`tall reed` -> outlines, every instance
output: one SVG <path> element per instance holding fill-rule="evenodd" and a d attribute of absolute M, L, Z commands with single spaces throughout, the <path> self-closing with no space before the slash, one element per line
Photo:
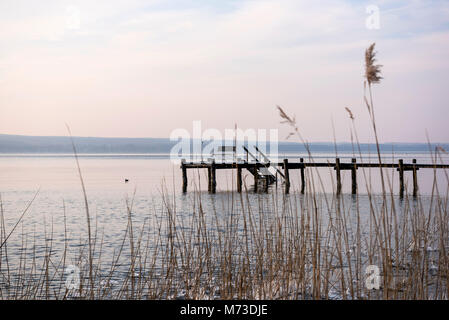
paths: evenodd
<path fill-rule="evenodd" d="M 194 191 L 179 197 L 175 188 L 169 193 L 166 182 L 162 185 L 159 205 L 149 209 L 148 217 L 136 224 L 135 191 L 131 199 L 126 199 L 122 214 L 126 225 L 114 248 L 105 249 L 105 236 L 109 236 L 107 226 L 102 231 L 98 224 L 98 215 L 92 217 L 75 145 L 71 140 L 81 185 L 85 212 L 80 212 L 79 221 L 85 218 L 86 233 L 76 246 L 77 252 L 72 251 L 74 241 L 66 223 L 66 205 L 63 201 L 64 240 L 54 239 L 54 221 L 44 222 L 43 235 L 26 231 L 26 214 L 36 195 L 16 220 L 5 216 L 4 201 L 0 196 L 0 299 L 324 299 L 449 299 L 449 224 L 448 203 L 449 179 L 445 171 L 446 183 L 442 187 L 437 180 L 439 173 L 435 170 L 431 196 L 411 198 L 406 191 L 405 199 L 398 199 L 393 192 L 394 171 L 381 170 L 382 190 L 377 194 L 370 182 L 371 172 L 362 168 L 367 195 L 337 195 L 332 179 L 333 192 L 328 194 L 324 180 L 327 171 L 333 177 L 333 170 L 307 169 L 306 174 L 306 191 L 304 195 L 297 190 L 288 195 L 273 187 L 269 194 L 253 194 L 250 190 L 251 180 L 244 179 L 244 193 L 236 193 L 231 187 L 212 196 L 201 191 L 201 172 L 192 178 Z M 366 99 L 378 148 L 371 85 L 381 80 L 374 59 L 374 45 L 367 50 L 367 81 L 370 99 Z M 304 143 L 310 161 L 315 162 L 307 141 L 301 133 L 295 119 L 278 106 L 282 120 L 292 127 L 292 135 Z M 378 289 L 370 289 L 366 282 L 368 266 L 378 266 L 382 280 Z M 352 130 L 361 163 L 365 161 L 361 150 L 352 110 L 348 109 Z M 430 151 L 435 162 L 442 162 L 442 150 Z M 76 279 L 79 270 L 79 285 L 71 286 L 67 278 Z M 376 154 L 381 162 L 380 148 Z"/>

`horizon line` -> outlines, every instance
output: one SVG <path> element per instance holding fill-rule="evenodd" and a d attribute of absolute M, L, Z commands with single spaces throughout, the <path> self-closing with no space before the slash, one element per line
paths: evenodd
<path fill-rule="evenodd" d="M 112 137 L 98 136 L 81 136 L 59 135 L 36 135 L 18 134 L 0 133 L 0 136 L 13 136 L 24 137 L 47 138 L 73 138 L 108 139 L 163 139 L 170 140 L 170 137 L 124 137 L 116 136 Z M 386 144 L 445 144 L 449 144 L 449 142 L 444 142 L 440 141 L 434 142 L 419 142 L 417 141 L 413 142 L 389 141 L 384 142 L 380 142 L 379 145 Z M 357 145 L 357 142 L 346 141 L 341 141 L 307 141 L 308 144 L 312 143 L 335 144 L 352 144 Z M 299 144 L 303 145 L 304 143 L 299 141 L 285 140 L 278 140 L 279 143 L 290 143 Z M 377 144 L 374 142 L 359 142 L 359 144 Z M 273 140 L 263 140 L 269 142 Z M 191 138 L 189 139 L 196 140 Z"/>

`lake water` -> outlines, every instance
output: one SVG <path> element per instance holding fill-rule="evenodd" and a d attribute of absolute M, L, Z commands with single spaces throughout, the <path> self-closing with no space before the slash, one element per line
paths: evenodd
<path fill-rule="evenodd" d="M 179 212 L 189 213 L 194 202 L 194 190 L 201 191 L 206 213 L 212 209 L 220 215 L 226 215 L 229 210 L 225 200 L 233 194 L 229 192 L 236 189 L 234 170 L 217 170 L 217 194 L 211 196 L 207 192 L 206 170 L 188 170 L 189 185 L 187 194 L 181 194 L 181 171 L 178 164 L 172 163 L 166 155 L 80 155 L 79 161 L 87 193 L 93 223 L 102 240 L 104 262 L 111 260 L 121 244 L 127 228 L 127 200 L 132 203 L 133 222 L 137 227 L 147 223 L 154 226 L 157 218 L 164 209 L 163 190 L 170 195 L 170 201 L 174 201 Z M 72 155 L 0 155 L 0 191 L 6 234 L 12 229 L 23 211 L 37 192 L 36 197 L 20 224 L 8 240 L 9 267 L 12 271 L 20 265 L 24 244 L 29 248 L 34 248 L 34 256 L 41 258 L 45 256 L 45 241 L 51 239 L 54 256 L 60 255 L 65 244 L 64 239 L 68 241 L 68 251 L 74 254 L 84 247 L 86 242 L 86 221 L 84 200 L 75 160 Z M 360 208 L 368 208 L 366 192 L 367 181 L 373 194 L 380 192 L 379 169 L 366 169 L 364 174 L 359 168 L 358 175 Z M 333 192 L 335 170 L 324 168 L 309 170 L 307 177 L 310 181 L 312 173 L 316 191 L 324 194 Z M 419 190 L 424 203 L 434 188 L 434 171 L 430 169 L 422 169 L 418 172 Z M 411 163 L 411 159 L 416 158 L 418 163 L 432 163 L 430 154 L 401 154 L 391 155 L 385 154 L 383 162 L 396 162 L 400 158 L 404 159 L 404 163 Z M 262 198 L 270 199 L 272 194 L 277 193 L 275 185 L 271 186 L 268 195 L 262 193 L 256 194 L 252 191 L 253 179 L 249 172 L 244 172 L 244 180 L 247 187 L 249 200 L 255 203 Z M 448 185 L 445 170 L 438 170 L 436 174 L 439 194 L 446 195 Z M 392 185 L 387 183 L 387 190 L 391 187 L 396 197 L 398 190 L 398 173 L 392 169 L 384 171 Z M 344 197 L 350 198 L 351 179 L 349 171 L 342 171 Z M 299 187 L 299 169 L 290 172 L 292 183 L 291 192 L 294 197 Z M 318 153 L 314 159 L 318 162 L 334 161 L 335 155 Z M 363 155 L 363 162 L 376 162 L 377 157 L 372 155 Z M 405 173 L 408 192 L 411 192 L 411 172 Z M 305 155 L 288 155 L 289 162 L 294 162 Z M 342 162 L 350 162 L 352 155 L 339 155 Z M 278 191 L 282 190 L 282 185 L 278 184 Z M 318 174 L 323 182 L 319 184 Z M 1 268 L 5 268 L 4 260 Z M 444 158 L 440 162 L 448 159 Z"/>

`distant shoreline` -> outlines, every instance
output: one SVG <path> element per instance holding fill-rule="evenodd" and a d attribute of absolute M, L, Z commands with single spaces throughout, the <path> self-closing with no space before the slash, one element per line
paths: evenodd
<path fill-rule="evenodd" d="M 172 147 L 178 142 L 165 138 L 109 138 L 87 137 L 72 137 L 76 146 L 78 154 L 115 155 L 166 155 L 170 154 Z M 28 136 L 0 134 L 0 154 L 57 154 L 61 155 L 65 154 L 72 155 L 73 151 L 70 138 L 66 136 Z M 335 144 L 332 142 L 310 142 L 309 146 L 311 153 L 331 153 L 335 154 L 335 149 L 341 154 L 359 153 L 359 148 L 362 153 L 377 153 L 375 143 L 362 143 L 358 145 L 347 142 L 339 142 Z M 383 143 L 379 145 L 381 153 L 391 154 L 394 153 L 425 153 L 434 152 L 437 145 L 449 151 L 449 143 L 434 143 L 430 144 L 424 143 Z M 308 152 L 302 143 L 282 141 L 278 143 L 278 150 L 279 154 L 300 154 Z M 233 142 L 226 142 L 230 146 Z"/>

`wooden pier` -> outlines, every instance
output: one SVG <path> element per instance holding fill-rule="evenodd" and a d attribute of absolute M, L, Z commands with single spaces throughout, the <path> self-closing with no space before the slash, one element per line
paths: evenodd
<path fill-rule="evenodd" d="M 403 198 L 405 189 L 404 184 L 404 175 L 406 171 L 411 171 L 413 180 L 413 195 L 415 198 L 418 194 L 418 182 L 417 171 L 420 169 L 449 169 L 449 165 L 445 164 L 417 164 L 416 159 L 412 159 L 412 163 L 404 163 L 403 159 L 399 159 L 397 163 L 357 163 L 357 160 L 353 157 L 350 163 L 341 162 L 340 158 L 336 158 L 334 162 L 304 162 L 304 158 L 300 158 L 298 162 L 290 162 L 286 159 L 279 163 L 267 162 L 269 161 L 262 162 L 252 155 L 247 151 L 247 161 L 227 163 L 226 162 L 218 163 L 213 160 L 209 162 L 200 162 L 196 163 L 183 160 L 181 164 L 183 185 L 182 188 L 184 194 L 187 190 L 187 169 L 199 169 L 203 168 L 208 170 L 208 190 L 211 194 L 216 192 L 216 170 L 225 169 L 233 169 L 237 170 L 237 191 L 242 193 L 242 170 L 246 169 L 253 175 L 255 192 L 257 192 L 260 180 L 264 180 L 264 191 L 268 193 L 268 185 L 277 182 L 279 176 L 283 181 L 284 193 L 290 193 L 290 170 L 300 170 L 301 185 L 300 192 L 304 194 L 306 185 L 305 178 L 305 170 L 308 168 L 334 168 L 336 175 L 336 194 L 341 194 L 342 187 L 341 178 L 341 170 L 351 170 L 352 194 L 357 194 L 357 170 L 360 168 L 395 168 L 399 173 L 399 195 Z M 255 162 L 248 162 L 248 152 L 255 160 Z M 272 168 L 276 171 L 275 174 L 266 172 L 268 168 Z M 282 167 L 282 171 L 278 169 Z"/>

